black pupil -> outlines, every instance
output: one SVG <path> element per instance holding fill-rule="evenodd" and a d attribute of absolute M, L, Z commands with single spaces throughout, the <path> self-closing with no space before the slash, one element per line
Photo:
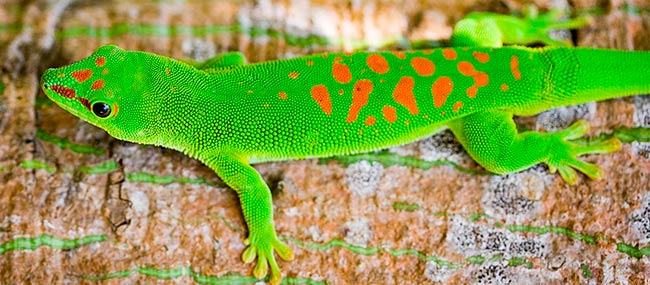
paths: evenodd
<path fill-rule="evenodd" d="M 96 103 L 92 106 L 94 114 L 102 118 L 106 117 L 110 114 L 111 110 L 109 106 L 107 104 L 103 103 Z"/>

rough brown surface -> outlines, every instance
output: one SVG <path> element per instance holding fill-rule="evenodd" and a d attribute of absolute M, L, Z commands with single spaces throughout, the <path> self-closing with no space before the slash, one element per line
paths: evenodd
<path fill-rule="evenodd" d="M 240 262 L 246 230 L 236 197 L 207 167 L 174 151 L 116 141 L 100 130 L 45 102 L 37 83 L 44 68 L 66 64 L 88 56 L 97 46 L 111 42 L 125 48 L 143 50 L 179 58 L 204 59 L 218 52 L 242 50 L 252 62 L 328 50 L 350 50 L 363 44 L 373 49 L 400 38 L 409 41 L 448 38 L 453 23 L 469 12 L 480 10 L 506 13 L 523 8 L 520 1 L 254 1 L 137 1 L 4 1 L 0 8 L 0 53 L 4 91 L 0 97 L 0 244 L 8 244 L 16 238 L 49 235 L 67 240 L 105 234 L 106 240 L 62 250 L 53 245 L 27 250 L 0 248 L 0 284 L 60 284 L 93 283 L 82 276 L 102 276 L 124 270 L 135 270 L 128 276 L 107 279 L 101 284 L 193 283 L 191 276 L 165 279 L 158 270 L 151 274 L 137 269 L 147 267 L 162 270 L 190 267 L 199 274 L 221 277 L 230 271 L 249 277 L 253 267 Z M 314 160 L 264 164 L 257 166 L 274 191 L 276 229 L 296 252 L 293 262 L 279 262 L 285 277 L 337 284 L 524 283 L 538 284 L 593 283 L 642 284 L 650 275 L 650 257 L 635 258 L 623 249 L 625 245 L 641 248 L 650 243 L 650 164 L 647 145 L 625 144 L 619 153 L 584 158 L 601 166 L 607 174 L 600 182 L 583 179 L 579 185 L 569 186 L 542 167 L 506 177 L 466 174 L 447 165 L 424 170 L 403 166 L 384 167 L 375 163 L 361 162 L 348 166 L 335 162 L 319 164 Z M 650 50 L 650 5 L 645 1 L 579 1 L 535 1 L 541 7 L 576 8 L 582 10 L 601 9 L 590 25 L 576 32 L 579 46 Z M 529 128 L 549 129 L 584 116 L 592 125 L 591 136 L 610 131 L 619 126 L 650 125 L 650 99 L 641 97 L 597 103 L 522 120 Z M 390 151 L 429 160 L 448 159 L 475 170 L 480 169 L 442 135 Z M 79 145 L 89 145 L 105 152 L 88 155 L 35 137 L 37 130 Z M 210 183 L 137 183 L 138 173 L 185 178 L 203 178 Z M 330 44 L 308 43 L 296 44 L 282 34 L 303 39 L 316 36 L 331 39 Z M 232 32 L 186 32 L 185 27 L 236 27 Z M 95 174 L 83 169 L 115 161 L 115 170 Z M 452 268 L 434 260 L 449 261 L 457 266 Z M 48 166 L 50 170 L 32 164 L 36 161 Z M 529 226 L 517 232 L 514 226 Z"/>

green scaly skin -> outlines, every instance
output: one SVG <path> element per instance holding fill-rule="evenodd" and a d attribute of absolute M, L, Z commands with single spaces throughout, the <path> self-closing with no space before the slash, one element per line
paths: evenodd
<path fill-rule="evenodd" d="M 116 138 L 137 143 L 159 145 L 178 150 L 198 159 L 211 168 L 238 193 L 249 232 L 242 258 L 245 263 L 258 259 L 253 272 L 257 278 L 265 277 L 270 266 L 270 282 L 277 285 L 281 280 L 281 273 L 274 257 L 274 250 L 283 260 L 293 259 L 292 250 L 277 238 L 274 227 L 271 195 L 268 187 L 250 163 L 316 157 L 363 152 L 409 143 L 444 128 L 450 128 L 471 156 L 489 171 L 502 174 L 526 169 L 538 163 L 546 163 L 552 172 L 558 171 L 568 183 L 577 183 L 577 170 L 596 180 L 604 175 L 599 167 L 577 159 L 579 155 L 617 151 L 621 144 L 615 139 L 589 146 L 574 145 L 570 140 L 581 137 L 588 129 L 587 122 L 579 121 L 564 131 L 553 133 L 526 132 L 518 133 L 512 120 L 512 115 L 532 115 L 550 108 L 650 92 L 650 53 L 559 47 L 536 49 L 517 47 L 500 47 L 503 41 L 518 43 L 540 42 L 552 45 L 566 45 L 547 36 L 549 29 L 575 27 L 586 24 L 583 18 L 556 23 L 557 12 L 523 19 L 499 15 L 480 13 L 471 15 L 457 24 L 452 41 L 454 48 L 401 52 L 366 52 L 321 54 L 248 65 L 241 53 L 227 53 L 202 63 L 187 63 L 149 53 L 123 50 L 115 46 L 103 46 L 89 57 L 71 65 L 45 71 L 41 86 L 49 98 L 74 115 L 103 129 Z"/>

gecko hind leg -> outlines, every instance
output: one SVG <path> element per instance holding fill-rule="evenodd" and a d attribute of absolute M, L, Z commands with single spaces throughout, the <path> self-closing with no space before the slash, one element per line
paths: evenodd
<path fill-rule="evenodd" d="M 536 9 L 531 9 L 524 18 L 520 17 L 481 12 L 471 13 L 457 23 L 454 28 L 451 41 L 452 46 L 467 46 L 500 47 L 504 44 L 511 44 L 526 45 L 536 43 L 553 46 L 572 46 L 571 41 L 556 40 L 550 36 L 549 32 L 554 30 L 579 28 L 588 24 L 588 19 L 583 17 L 565 20 L 561 19 L 563 13 L 558 10 L 552 10 L 546 13 L 541 14 L 537 14 Z"/>
<path fill-rule="evenodd" d="M 576 170 L 581 172 L 593 179 L 603 178 L 603 171 L 596 165 L 582 161 L 577 157 L 587 154 L 609 153 L 617 151 L 621 146 L 620 140 L 614 138 L 590 145 L 586 145 L 571 141 L 581 137 L 589 130 L 588 122 L 581 120 L 576 122 L 565 130 L 553 133 L 542 133 L 535 131 L 517 132 L 511 113 L 506 111 L 485 111 L 451 121 L 448 125 L 454 134 L 472 158 L 489 171 L 499 174 L 504 174 L 524 170 L 538 163 L 546 163 L 552 173 L 557 171 L 568 184 L 576 184 L 578 177 Z"/>

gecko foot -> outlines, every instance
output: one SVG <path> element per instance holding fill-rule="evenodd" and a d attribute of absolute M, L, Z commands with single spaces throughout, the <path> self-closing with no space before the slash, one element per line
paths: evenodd
<path fill-rule="evenodd" d="M 293 251 L 285 244 L 278 239 L 272 225 L 268 231 L 252 233 L 244 240 L 244 244 L 248 246 L 242 255 L 243 262 L 248 263 L 253 262 L 257 256 L 257 261 L 252 274 L 257 278 L 262 278 L 267 275 L 268 267 L 271 269 L 269 283 L 274 285 L 280 283 L 282 279 L 281 273 L 274 256 L 274 251 L 277 252 L 278 256 L 284 260 L 288 261 L 293 259 Z"/>
<path fill-rule="evenodd" d="M 562 131 L 552 134 L 552 139 L 558 140 L 551 147 L 546 163 L 549 167 L 551 173 L 558 171 L 561 177 L 569 184 L 576 184 L 578 177 L 576 170 L 581 172 L 593 179 L 599 179 L 603 177 L 603 171 L 596 165 L 582 161 L 577 157 L 586 154 L 613 153 L 621 148 L 621 144 L 619 140 L 615 138 L 611 138 L 604 141 L 589 145 L 586 145 L 569 141 L 582 137 L 589 129 L 589 123 L 583 120 L 579 120 L 566 129 Z"/>

